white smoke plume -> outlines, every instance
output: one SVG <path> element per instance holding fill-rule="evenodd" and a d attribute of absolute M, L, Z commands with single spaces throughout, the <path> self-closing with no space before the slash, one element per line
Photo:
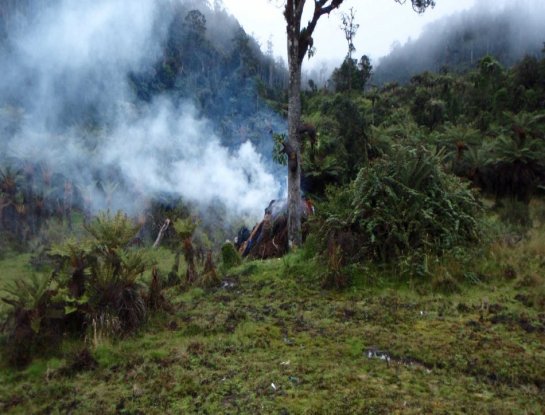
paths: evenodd
<path fill-rule="evenodd" d="M 190 102 L 175 102 L 167 97 L 159 97 L 146 104 L 135 102 L 127 74 L 133 71 L 147 70 L 159 58 L 169 21 L 165 21 L 165 11 L 173 2 L 154 0 L 60 0 L 52 2 L 32 17 L 32 21 L 17 22 L 15 17 L 8 28 L 9 42 L 0 55 L 0 94 L 5 100 L 0 105 L 0 110 L 16 119 L 14 131 L 0 135 L 0 140 L 5 154 L 37 162 L 43 162 L 72 180 L 81 191 L 89 195 L 93 210 L 120 208 L 132 214 L 141 210 L 145 201 L 159 194 L 175 195 L 202 207 L 217 202 L 223 203 L 231 213 L 248 218 L 258 218 L 270 200 L 278 196 L 282 187 L 263 158 L 248 141 L 235 149 L 224 148 L 209 122 L 200 116 Z M 94 110 L 101 124 L 82 127 L 82 122 L 71 119 L 71 107 L 83 104 Z M 98 181 L 111 181 L 113 196 L 109 199 L 96 185 Z"/>

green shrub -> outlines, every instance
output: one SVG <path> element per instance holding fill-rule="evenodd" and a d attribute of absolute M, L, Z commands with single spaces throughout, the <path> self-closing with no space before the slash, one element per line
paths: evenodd
<path fill-rule="evenodd" d="M 57 264 L 56 270 L 49 276 L 14 280 L 12 287 L 8 286 L 3 289 L 8 295 L 1 299 L 11 307 L 7 313 L 7 358 L 10 363 L 21 366 L 29 362 L 35 350 L 42 350 L 68 332 L 80 334 L 87 329 L 96 346 L 102 337 L 109 337 L 138 329 L 146 319 L 148 306 L 156 309 L 161 296 L 161 286 L 157 281 L 152 290 L 154 304 L 146 303 L 150 297 L 138 280 L 149 265 L 143 251 L 128 246 L 136 231 L 131 221 L 124 215 L 120 213 L 113 216 L 106 214 L 100 215 L 86 227 L 89 236 L 81 241 L 69 240 L 52 248 L 48 253 Z"/>
<path fill-rule="evenodd" d="M 54 345 L 59 338 L 60 330 L 59 320 L 64 317 L 63 306 L 55 301 L 53 297 L 55 292 L 51 288 L 53 276 L 41 275 L 33 275 L 27 279 L 17 279 L 8 284 L 1 290 L 5 292 L 1 300 L 10 306 L 2 329 L 6 332 L 6 343 L 3 352 L 5 358 L 12 365 L 20 367 L 25 366 L 30 360 L 35 350 L 43 350 Z"/>
<path fill-rule="evenodd" d="M 82 264 L 86 272 L 85 285 L 85 292 L 89 299 L 86 309 L 88 318 L 101 320 L 103 315 L 119 320 L 120 328 L 124 331 L 130 331 L 135 329 L 143 323 L 146 317 L 146 305 L 142 294 L 143 288 L 137 279 L 150 266 L 141 249 L 128 247 L 136 232 L 136 228 L 129 218 L 121 213 L 111 216 L 105 214 L 99 216 L 85 228 L 92 237 L 87 242 L 89 250 Z"/>
<path fill-rule="evenodd" d="M 221 251 L 221 271 L 227 271 L 232 268 L 241 264 L 242 262 L 241 258 L 234 245 L 230 241 L 223 244 Z"/>
<path fill-rule="evenodd" d="M 387 262 L 408 254 L 414 255 L 415 252 L 440 254 L 454 247 L 478 241 L 480 236 L 480 217 L 481 209 L 472 192 L 457 178 L 444 172 L 442 168 L 443 152 L 431 152 L 424 148 L 408 148 L 395 145 L 391 154 L 375 161 L 362 169 L 349 187 L 341 189 L 336 188 L 328 190 L 326 202 L 318 208 L 320 229 L 324 240 L 339 246 L 345 263 L 366 259 Z"/>

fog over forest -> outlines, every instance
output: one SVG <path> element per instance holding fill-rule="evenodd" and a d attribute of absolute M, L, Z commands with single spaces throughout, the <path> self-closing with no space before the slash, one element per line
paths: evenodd
<path fill-rule="evenodd" d="M 474 67 L 479 59 L 487 54 L 491 54 L 505 66 L 510 66 L 527 54 L 539 57 L 545 41 L 545 26 L 543 22 L 545 15 L 545 2 L 532 0 L 522 0 L 518 1 L 478 1 L 473 8 L 441 19 L 427 26 L 419 37 L 402 45 L 395 44 L 390 54 L 380 59 L 376 67 L 373 83 L 378 84 L 395 81 L 406 82 L 415 74 L 425 71 L 437 71 L 444 69 L 463 71 Z"/>

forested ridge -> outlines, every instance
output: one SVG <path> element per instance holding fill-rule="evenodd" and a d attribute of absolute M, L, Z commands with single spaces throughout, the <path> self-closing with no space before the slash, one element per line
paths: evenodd
<path fill-rule="evenodd" d="M 486 4 L 477 3 L 472 8 L 441 19 L 428 25 L 416 39 L 409 39 L 405 44 L 394 44 L 389 54 L 379 60 L 373 80 L 377 84 L 393 81 L 407 83 L 413 76 L 425 71 L 439 72 L 443 69 L 455 72 L 464 72 L 473 68 L 482 57 L 488 54 L 493 55 L 503 66 L 510 67 L 526 55 L 540 57 L 545 32 L 540 19 L 544 12 L 543 4 L 529 2 L 523 5 L 510 2 L 498 3 L 496 8 L 491 8 Z"/>

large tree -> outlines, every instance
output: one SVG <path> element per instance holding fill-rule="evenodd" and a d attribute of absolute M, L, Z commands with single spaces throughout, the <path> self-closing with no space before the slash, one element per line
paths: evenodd
<path fill-rule="evenodd" d="M 301 97 L 300 93 L 301 85 L 301 68 L 304 57 L 313 47 L 313 34 L 320 17 L 327 14 L 340 7 L 344 0 L 314 0 L 314 11 L 306 26 L 302 27 L 301 21 L 306 0 L 286 0 L 284 15 L 287 25 L 287 43 L 289 76 L 288 103 L 288 138 L 285 148 L 288 159 L 288 231 L 290 248 L 294 246 L 300 246 L 302 242 L 301 227 L 301 200 L 300 177 L 301 173 L 300 160 L 300 141 Z M 410 0 L 415 11 L 422 12 L 428 7 L 435 4 L 434 0 Z M 394 0 L 403 5 L 407 0 Z"/>

